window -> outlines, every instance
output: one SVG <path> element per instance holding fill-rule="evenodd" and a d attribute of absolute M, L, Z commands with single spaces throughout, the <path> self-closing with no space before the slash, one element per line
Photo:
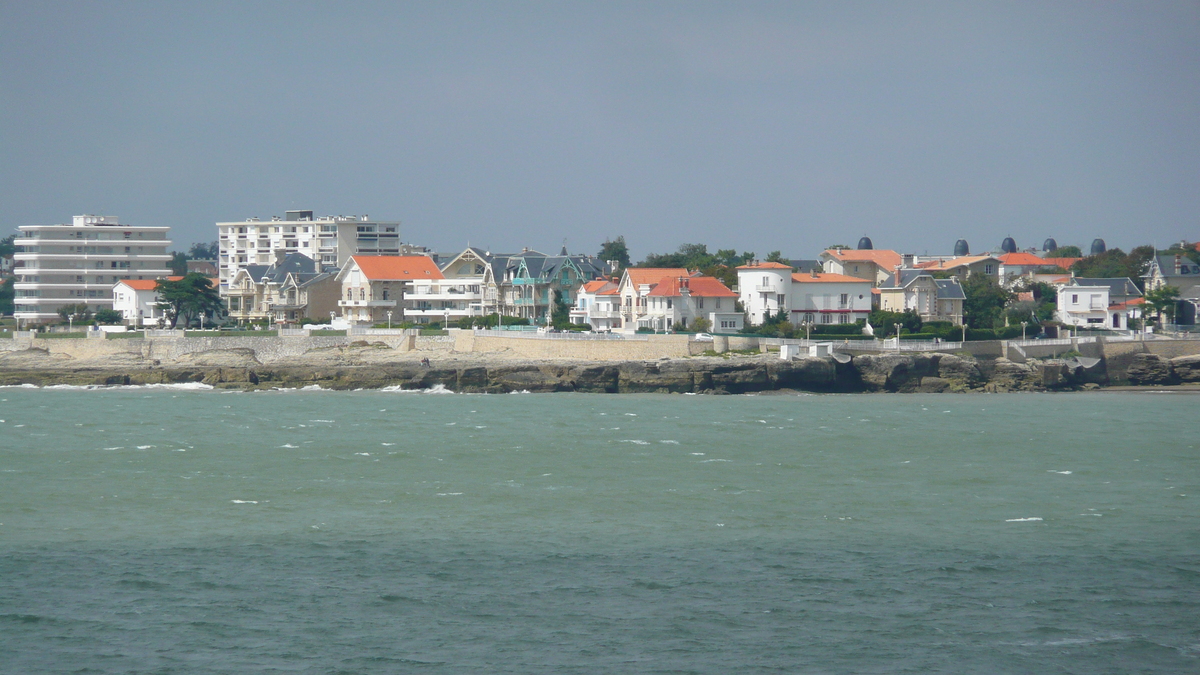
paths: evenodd
<path fill-rule="evenodd" d="M 845 314 L 840 314 L 838 318 L 838 324 L 845 324 L 849 323 L 849 315 Z"/>
<path fill-rule="evenodd" d="M 1071 304 L 1078 304 L 1078 295 L 1076 294 L 1072 294 L 1071 297 Z"/>
<path fill-rule="evenodd" d="M 829 314 L 823 314 L 821 317 L 821 324 L 828 324 L 832 323 L 832 316 Z"/>
<path fill-rule="evenodd" d="M 360 300 L 365 300 L 365 290 L 364 288 L 360 288 Z"/>
<path fill-rule="evenodd" d="M 840 304 L 843 308 L 848 304 L 849 295 L 845 293 L 840 295 Z"/>
<path fill-rule="evenodd" d="M 993 265 L 991 264 L 986 264 L 985 266 L 984 273 L 989 275 L 993 274 Z"/>
<path fill-rule="evenodd" d="M 778 308 L 783 309 L 785 304 L 785 295 L 780 293 L 777 297 Z"/>
<path fill-rule="evenodd" d="M 667 297 L 666 301 L 666 305 L 667 309 L 671 309 L 672 307 L 672 299 Z M 668 326 L 669 324 L 669 319 L 668 321 Z"/>

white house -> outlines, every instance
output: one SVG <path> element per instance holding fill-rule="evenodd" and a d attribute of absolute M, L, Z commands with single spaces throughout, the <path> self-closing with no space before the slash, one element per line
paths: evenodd
<path fill-rule="evenodd" d="M 623 271 L 618 287 L 618 294 L 620 298 L 621 327 L 631 329 L 641 327 L 647 314 L 647 295 L 662 279 L 686 277 L 692 274 L 684 268 L 627 268 Z"/>
<path fill-rule="evenodd" d="M 156 306 L 160 299 L 156 292 L 157 280 L 121 280 L 112 286 L 112 309 L 121 312 L 123 322 L 129 326 L 151 326 L 167 320 L 163 311 Z M 179 275 L 166 278 L 172 281 L 183 279 Z"/>
<path fill-rule="evenodd" d="M 342 311 L 342 318 L 348 322 L 374 324 L 388 321 L 399 322 L 405 320 L 404 295 L 410 283 L 439 281 L 444 278 L 439 268 L 429 256 L 352 256 L 338 274 L 337 279 L 341 286 L 339 305 Z M 428 317 L 426 313 L 420 312 L 409 318 Z"/>
<path fill-rule="evenodd" d="M 739 297 L 751 324 L 760 325 L 782 310 L 786 312 L 790 310 L 788 303 L 791 293 L 792 269 L 790 265 L 776 262 L 756 262 L 737 267 Z"/>
<path fill-rule="evenodd" d="M 1058 306 L 1057 319 L 1068 326 L 1129 330 L 1129 319 L 1140 318 L 1143 299 L 1131 281 L 1125 278 L 1110 279 L 1076 279 L 1069 285 L 1061 287 L 1058 292 Z"/>
<path fill-rule="evenodd" d="M 861 278 L 830 273 L 819 273 L 814 270 L 808 273 L 795 273 L 791 275 L 791 288 L 788 293 L 791 322 L 797 325 L 802 323 L 815 324 L 845 324 L 867 319 L 872 309 L 872 283 Z"/>
<path fill-rule="evenodd" d="M 903 264 L 903 259 L 900 254 L 892 250 L 856 249 L 828 249 L 820 254 L 819 259 L 826 272 L 862 278 L 872 282 L 876 286 L 885 282 L 895 269 Z"/>
<path fill-rule="evenodd" d="M 721 323 L 729 324 L 730 320 L 740 319 L 741 313 L 734 310 L 738 295 L 716 278 L 704 276 L 663 277 L 646 295 L 646 312 L 640 320 L 638 327 L 666 330 L 682 330 L 694 325 L 697 318 L 704 318 L 719 331 Z M 736 330 L 726 324 L 724 331 Z"/>
<path fill-rule="evenodd" d="M 620 307 L 621 301 L 618 285 L 612 281 L 600 279 L 584 283 L 576 292 L 576 302 L 570 313 L 571 322 L 576 325 L 587 324 L 594 330 L 605 331 L 620 327 Z"/>

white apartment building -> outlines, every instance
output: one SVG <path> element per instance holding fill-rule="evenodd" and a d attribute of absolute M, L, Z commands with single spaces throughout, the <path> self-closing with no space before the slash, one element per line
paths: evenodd
<path fill-rule="evenodd" d="M 813 325 L 846 324 L 866 319 L 872 309 L 872 280 L 857 276 L 811 270 L 805 273 L 794 273 L 789 265 L 773 262 L 761 262 L 738 267 L 738 285 L 740 298 L 751 325 L 760 325 L 783 311 L 793 325 L 809 324 Z"/>
<path fill-rule="evenodd" d="M 14 243 L 18 249 L 15 255 L 15 316 L 20 322 L 39 323 L 58 320 L 58 309 L 65 305 L 86 303 L 94 310 L 112 307 L 114 283 L 123 280 L 152 280 L 170 275 L 168 247 L 172 242 L 167 239 L 169 227 L 122 225 L 116 216 L 83 215 L 74 217 L 71 224 L 19 226 L 20 233 Z"/>
<path fill-rule="evenodd" d="M 217 222 L 219 249 L 218 264 L 220 288 L 223 295 L 228 284 L 238 270 L 250 265 L 271 265 L 277 260 L 276 253 L 301 253 L 317 262 L 319 271 L 335 267 L 341 269 L 353 255 L 395 256 L 410 252 L 410 247 L 402 247 L 400 240 L 400 222 L 371 221 L 368 216 L 314 216 L 311 210 L 286 211 L 284 218 L 274 217 L 268 221 L 252 218 L 240 222 Z"/>

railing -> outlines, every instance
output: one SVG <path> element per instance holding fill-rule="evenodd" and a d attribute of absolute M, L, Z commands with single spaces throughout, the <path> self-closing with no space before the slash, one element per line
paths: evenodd
<path fill-rule="evenodd" d="M 347 335 L 399 336 L 412 335 L 419 335 L 420 329 L 384 328 L 376 328 L 368 326 L 356 325 L 350 325 L 347 331 Z"/>
<path fill-rule="evenodd" d="M 184 330 L 156 329 L 145 329 L 145 335 L 147 338 L 160 337 L 184 337 Z"/>
<path fill-rule="evenodd" d="M 828 340 L 836 350 L 837 348 L 867 351 L 891 352 L 900 351 L 933 351 L 958 350 L 963 348 L 964 342 L 933 342 L 925 340 L 905 342 L 901 340 L 898 350 L 895 340 L 885 341 L 851 341 L 848 345 L 840 343 L 836 340 Z"/>
<path fill-rule="evenodd" d="M 289 337 L 308 337 L 310 334 L 310 330 L 305 328 L 281 328 L 277 330 L 278 336 Z"/>
<path fill-rule="evenodd" d="M 629 336 L 612 333 L 580 333 L 574 332 L 548 333 L 529 331 L 516 331 L 481 329 L 475 329 L 474 335 L 484 337 L 505 337 L 535 339 L 601 341 L 649 341 L 649 335 L 639 335 Z"/>

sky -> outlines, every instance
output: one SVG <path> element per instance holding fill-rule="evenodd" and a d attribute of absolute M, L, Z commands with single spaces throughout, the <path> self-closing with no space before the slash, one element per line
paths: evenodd
<path fill-rule="evenodd" d="M 1200 239 L 1200 16 L 1199 2 L 364 2 L 124 2 L 0 0 L 0 235 L 20 225 L 66 222 L 79 213 L 114 215 L 134 225 L 169 225 L 177 248 L 216 238 L 215 222 L 281 215 L 289 209 L 402 221 L 402 240 L 446 252 L 473 245 L 500 252 L 530 248 L 595 253 L 606 239 L 624 236 L 635 259 L 690 243 L 799 258 L 870 235 L 876 247 L 941 255 L 964 237 L 974 253 L 995 250 L 1007 235 L 1025 249 L 1048 238 L 1085 248 L 1098 236 L 1112 247 Z"/>

